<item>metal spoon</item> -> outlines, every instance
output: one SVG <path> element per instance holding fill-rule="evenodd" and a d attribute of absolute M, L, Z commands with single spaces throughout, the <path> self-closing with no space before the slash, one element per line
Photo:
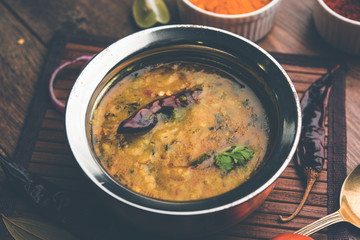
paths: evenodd
<path fill-rule="evenodd" d="M 351 223 L 360 229 L 360 165 L 358 165 L 347 177 L 343 183 L 340 195 L 340 209 L 337 211 L 320 219 L 309 225 L 295 232 L 295 233 L 300 234 L 307 236 L 312 234 L 324 228 L 336 223 L 345 221 Z"/>

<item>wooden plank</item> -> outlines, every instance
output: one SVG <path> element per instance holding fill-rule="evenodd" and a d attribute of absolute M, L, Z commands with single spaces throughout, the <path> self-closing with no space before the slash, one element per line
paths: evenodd
<path fill-rule="evenodd" d="M 74 82 L 78 76 L 81 71 L 81 67 L 84 65 L 79 63 L 77 66 L 68 65 L 67 67 L 62 69 L 57 75 L 54 84 L 54 88 L 60 88 L 71 89 Z M 64 84 L 63 81 L 71 81 L 71 84 L 63 87 L 61 84 Z M 65 62 L 66 61 L 62 62 L 65 63 Z"/>
<path fill-rule="evenodd" d="M 12 154 L 20 134 L 29 104 L 33 94 L 40 70 L 39 66 L 41 66 L 46 50 L 45 46 L 35 38 L 31 32 L 7 9 L 4 5 L 0 3 L 0 28 L 7 31 L 1 31 L 0 38 L 1 47 L 0 56 L 0 64 L 1 68 L 0 73 L 0 114 L 1 118 L 0 125 L 0 132 L 3 136 L 0 140 L 0 145 L 6 149 Z M 24 40 L 24 44 L 18 44 L 19 38 Z"/>
<path fill-rule="evenodd" d="M 72 76 L 69 76 L 69 79 L 63 79 L 62 77 L 61 81 L 59 80 L 60 81 L 55 81 L 54 86 L 55 89 L 71 89 L 74 83 L 74 78 L 75 80 L 77 76 L 76 74 L 72 74 Z"/>
<path fill-rule="evenodd" d="M 269 194 L 267 200 L 291 203 L 296 203 L 294 204 L 300 203 L 301 200 L 303 196 L 303 192 L 298 192 L 275 189 Z M 327 195 L 323 194 L 319 194 L 317 193 L 311 192 L 305 204 L 317 206 L 327 207 Z"/>
<path fill-rule="evenodd" d="M 279 228 L 280 227 L 288 230 L 288 232 L 292 232 L 314 222 L 314 220 L 309 218 L 301 217 L 294 218 L 291 222 L 281 223 L 279 226 L 279 215 L 277 214 L 259 213 L 255 212 L 255 213 L 249 216 L 244 222 L 244 224 L 266 226 L 270 227 Z M 326 233 L 326 229 L 320 232 L 322 233 Z M 260 218 L 258 214 L 262 214 Z"/>
<path fill-rule="evenodd" d="M 56 131 L 45 129 L 43 129 L 39 131 L 38 140 L 46 141 L 57 142 L 63 143 L 67 143 L 67 139 L 66 136 L 65 131 Z"/>
<path fill-rule="evenodd" d="M 71 152 L 69 148 L 67 143 L 46 142 L 43 141 L 37 141 L 35 145 L 35 147 L 34 151 L 44 152 L 57 153 L 65 153 L 70 154 Z"/>
<path fill-rule="evenodd" d="M 299 93 L 304 93 L 308 88 L 310 85 L 309 83 L 305 83 L 297 81 L 295 81 L 293 82 L 296 89 L 298 93 L 301 92 Z"/>
<path fill-rule="evenodd" d="M 292 214 L 293 212 L 296 208 L 298 204 L 290 203 L 277 202 L 266 200 L 260 207 L 257 211 L 257 212 L 264 213 L 269 213 L 278 215 L 282 215 L 286 216 Z M 302 217 L 310 218 L 314 220 L 319 218 L 319 216 L 326 216 L 327 214 L 327 209 L 326 207 L 316 206 L 311 206 L 306 204 L 297 216 Z"/>
<path fill-rule="evenodd" d="M 282 174 L 281 177 L 284 178 L 300 179 L 300 177 L 302 182 L 303 178 L 302 180 L 302 176 L 299 175 L 299 171 L 297 166 L 288 166 Z M 323 170 L 320 174 L 318 181 L 322 182 L 326 182 L 327 180 L 327 171 L 325 170 Z"/>
<path fill-rule="evenodd" d="M 289 164 L 288 166 L 294 167 L 297 166 L 297 165 L 295 161 L 295 159 L 292 159 Z M 327 161 L 326 158 L 323 166 L 323 170 L 327 170 Z"/>
<path fill-rule="evenodd" d="M 283 1 L 281 4 L 277 13 L 276 21 L 270 36 L 259 42 L 259 45 L 267 50 L 276 52 L 291 53 L 313 55 L 318 53 L 319 48 L 322 48 L 324 54 L 333 50 L 328 47 L 324 43 L 319 41 L 318 36 L 311 20 L 312 16 L 314 1 Z M 315 42 L 317 45 L 313 46 Z"/>
<path fill-rule="evenodd" d="M 65 89 L 67 90 L 61 89 L 54 89 L 54 92 L 57 98 L 62 100 L 66 100 L 70 92 L 70 89 Z"/>
<path fill-rule="evenodd" d="M 299 73 L 310 74 L 314 74 L 321 75 L 326 73 L 327 71 L 327 69 L 325 68 L 305 66 L 300 66 L 285 64 L 281 64 L 284 69 L 285 69 L 288 74 L 293 73 Z"/>
<path fill-rule="evenodd" d="M 66 50 L 64 54 L 63 60 L 68 61 L 74 60 L 76 58 L 80 56 L 94 56 L 102 50 L 104 49 L 102 48 L 85 45 L 75 44 L 76 45 L 82 46 L 82 49 L 78 49 L 66 48 Z M 97 51 L 93 51 L 93 49 L 95 50 Z M 81 62 L 85 62 L 85 59 L 84 61 Z"/>
<path fill-rule="evenodd" d="M 348 172 L 353 169 L 359 164 L 360 156 L 360 131 L 359 133 L 360 125 L 360 103 L 359 98 L 360 80 L 360 60 L 357 65 L 353 64 L 351 65 L 350 76 L 346 81 L 346 116 L 347 139 L 347 158 Z M 360 233 L 359 238 L 360 240 Z"/>
<path fill-rule="evenodd" d="M 77 164 L 75 159 L 72 154 L 66 153 L 62 153 L 42 152 L 38 152 L 34 151 L 32 155 L 31 162 L 34 163 L 52 164 L 59 165 L 66 165 L 70 166 L 77 167 Z"/>
<path fill-rule="evenodd" d="M 46 52 L 46 47 L 32 35 L 34 34 L 0 1 L 0 29 L 2 29 L 0 36 L 0 114 L 1 118 L 0 125 L 0 134 L 1 132 L 0 145 L 12 156 L 19 138 L 28 109 L 30 103 L 32 98 L 39 75 L 44 56 Z M 12 209 L 18 205 L 20 200 L 11 196 L 11 200 L 1 201 L 0 212 L 4 214 L 12 214 Z M 5 227 L 3 222 L 0 216 L 0 240 L 13 240 Z M 5 186 L 5 178 L 4 173 L 0 166 L 0 176 L 1 186 Z M 24 40 L 23 44 L 17 43 L 20 39 Z M 1 195 L 8 192 L 1 191 Z"/>
<path fill-rule="evenodd" d="M 63 121 L 56 119 L 43 119 L 41 126 L 42 129 L 44 129 L 59 130 L 64 131 L 65 129 L 65 127 Z"/>
<path fill-rule="evenodd" d="M 296 179 L 280 178 L 276 181 L 275 189 L 281 190 L 294 191 L 303 192 L 305 187 L 303 182 L 300 182 L 300 181 Z M 314 187 L 313 185 L 312 193 L 326 194 L 327 192 L 327 184 L 323 182 L 315 182 Z"/>
<path fill-rule="evenodd" d="M 38 35 L 43 42 L 48 42 L 54 34 L 56 30 L 61 29 L 68 32 L 72 32 L 77 29 L 80 31 L 100 36 L 113 36 L 117 38 L 121 38 L 134 32 L 137 28 L 131 15 L 131 0 L 124 0 L 119 3 L 109 0 L 102 1 L 92 0 L 64 1 L 60 2 L 54 1 L 48 1 L 41 3 L 35 5 L 23 0 L 5 0 L 6 4 L 21 17 L 22 21 Z M 175 6 L 175 2 L 170 5 Z"/>
<path fill-rule="evenodd" d="M 60 121 L 64 120 L 64 115 L 59 113 L 57 110 L 50 108 L 52 109 L 47 109 L 46 113 L 45 114 L 45 119 L 62 120 Z"/>
<path fill-rule="evenodd" d="M 63 58 L 67 58 L 72 59 L 73 57 L 74 56 L 78 56 L 83 54 L 83 52 L 86 52 L 92 55 L 99 52 L 105 48 L 96 46 L 87 45 L 76 43 L 68 42 L 65 47 L 67 49 L 66 53 Z M 73 53 L 74 55 L 72 55 Z"/>
<path fill-rule="evenodd" d="M 288 72 L 288 74 L 291 80 L 296 83 L 303 83 L 308 85 L 308 86 L 315 81 L 320 78 L 324 74 L 314 74 L 302 73 L 298 73 Z"/>

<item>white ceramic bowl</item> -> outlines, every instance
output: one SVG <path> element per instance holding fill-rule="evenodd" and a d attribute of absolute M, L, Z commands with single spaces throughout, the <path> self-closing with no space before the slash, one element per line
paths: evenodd
<path fill-rule="evenodd" d="M 219 14 L 207 11 L 200 8 L 191 3 L 189 0 L 177 0 L 180 18 L 183 23 L 187 23 L 194 24 L 211 26 L 225 29 L 240 35 L 252 41 L 257 41 L 263 38 L 272 29 L 277 11 L 280 4 L 281 0 L 273 0 L 264 7 L 250 13 L 233 15 Z"/>
<path fill-rule="evenodd" d="M 315 25 L 319 33 L 322 37 L 327 42 L 334 47 L 342 51 L 352 54 L 360 55 L 360 22 L 345 17 L 337 13 L 325 4 L 323 0 L 317 0 L 315 5 L 313 14 L 314 18 Z"/>

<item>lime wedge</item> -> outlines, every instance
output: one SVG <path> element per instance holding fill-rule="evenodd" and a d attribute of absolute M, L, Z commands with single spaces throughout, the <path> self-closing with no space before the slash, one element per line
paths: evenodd
<path fill-rule="evenodd" d="M 147 28 L 151 27 L 157 23 L 166 24 L 170 21 L 170 15 L 167 7 L 163 0 L 134 0 L 132 7 L 132 10 L 135 21 L 138 26 L 142 28 Z"/>

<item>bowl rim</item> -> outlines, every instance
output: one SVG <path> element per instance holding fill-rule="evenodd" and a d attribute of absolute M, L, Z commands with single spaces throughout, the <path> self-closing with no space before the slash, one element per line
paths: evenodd
<path fill-rule="evenodd" d="M 238 14 L 222 14 L 216 13 L 209 11 L 203 9 L 190 2 L 189 0 L 177 0 L 182 2 L 192 9 L 205 15 L 217 18 L 228 19 L 243 19 L 251 17 L 260 15 L 260 14 L 265 12 L 277 5 L 277 4 L 281 2 L 281 0 L 273 0 L 263 7 L 254 11 L 248 13 Z"/>
<path fill-rule="evenodd" d="M 136 208 L 150 212 L 168 215 L 196 215 L 212 213 L 228 209 L 241 204 L 255 197 L 270 187 L 278 178 L 285 169 L 291 160 L 296 150 L 300 138 L 301 126 L 301 113 L 300 102 L 294 86 L 290 78 L 280 64 L 267 52 L 259 46 L 247 39 L 231 32 L 217 28 L 204 26 L 179 24 L 180 25 L 170 25 L 157 27 L 144 30 L 137 32 L 117 41 L 106 48 L 99 53 L 87 64 L 78 77 L 71 91 L 66 105 L 65 118 L 65 125 L 67 138 L 71 149 L 77 162 L 87 177 L 99 188 L 105 193 L 115 199 L 121 202 Z M 100 79 L 100 83 L 111 69 L 122 60 L 126 57 L 129 50 L 120 48 L 125 44 L 133 44 L 142 41 L 144 36 L 158 31 L 171 30 L 185 30 L 189 28 L 196 29 L 230 35 L 229 37 L 236 38 L 250 45 L 272 62 L 276 68 L 284 77 L 290 89 L 296 105 L 296 129 L 292 143 L 286 157 L 282 162 L 281 165 L 271 177 L 259 187 L 252 191 L 248 194 L 228 203 L 213 207 L 199 210 L 177 210 L 159 209 L 152 207 L 142 205 L 120 196 L 111 191 L 105 186 L 108 175 L 104 169 L 99 170 L 94 162 L 100 165 L 95 158 L 89 145 L 85 146 L 80 141 L 85 139 L 88 143 L 87 133 L 85 128 L 88 115 L 89 102 L 95 90 L 90 93 L 86 93 L 86 97 L 81 91 L 85 88 L 96 89 L 98 86 L 98 82 L 88 80 L 92 78 Z M 86 156 L 79 152 L 79 148 L 86 152 Z M 147 197 L 139 194 L 139 196 Z M 113 54 L 120 52 L 119 54 Z"/>
<path fill-rule="evenodd" d="M 360 27 L 360 21 L 353 20 L 343 16 L 340 14 L 336 12 L 332 9 L 322 0 L 317 0 L 317 1 L 323 8 L 323 9 L 331 15 L 340 20 L 347 23 L 358 26 Z"/>

